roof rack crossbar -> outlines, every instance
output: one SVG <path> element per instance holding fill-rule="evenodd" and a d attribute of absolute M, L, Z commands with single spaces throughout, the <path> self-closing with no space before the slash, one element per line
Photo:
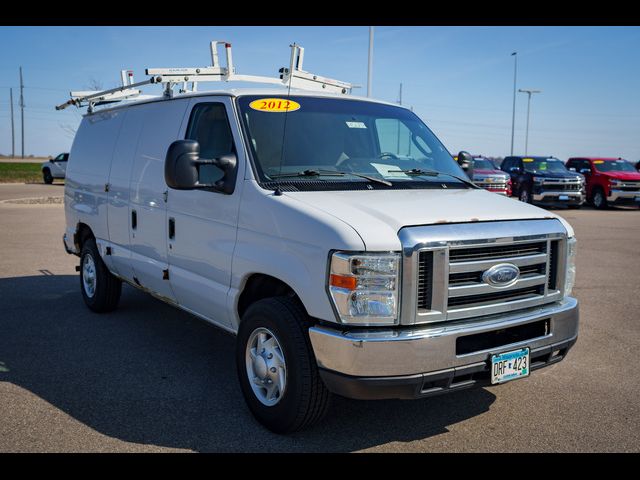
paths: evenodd
<path fill-rule="evenodd" d="M 304 48 L 294 43 L 290 45 L 291 51 L 290 63 L 288 68 L 283 67 L 279 71 L 279 78 L 261 76 L 236 74 L 233 62 L 231 43 L 224 41 L 212 41 L 210 44 L 212 65 L 208 67 L 194 68 L 147 68 L 144 72 L 152 78 L 141 82 L 133 83 L 133 72 L 129 70 L 121 70 L 121 76 L 122 86 L 103 91 L 82 91 L 70 92 L 71 99 L 61 105 L 55 106 L 56 110 L 62 110 L 73 104 L 78 107 L 87 106 L 89 114 L 93 111 L 93 107 L 105 103 L 112 103 L 136 97 L 142 93 L 137 87 L 152 84 L 162 84 L 164 88 L 164 96 L 169 97 L 173 96 L 173 87 L 177 84 L 183 84 L 179 93 L 196 92 L 198 82 L 228 82 L 232 81 L 275 84 L 308 90 L 323 91 L 348 95 L 355 86 L 350 83 L 316 75 L 302 70 L 304 55 Z M 221 45 L 225 51 L 226 65 L 222 67 L 218 50 Z M 186 89 L 191 82 L 191 90 Z"/>

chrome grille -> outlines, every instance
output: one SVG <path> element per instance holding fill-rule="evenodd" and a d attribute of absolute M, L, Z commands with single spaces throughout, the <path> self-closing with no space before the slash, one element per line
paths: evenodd
<path fill-rule="evenodd" d="M 510 245 L 495 246 L 489 247 L 462 248 L 449 251 L 449 257 L 450 263 L 459 263 L 473 261 L 492 260 L 498 258 L 506 259 L 514 257 L 527 256 L 538 254 L 546 254 L 546 242 L 535 242 L 537 243 Z"/>
<path fill-rule="evenodd" d="M 475 184 L 480 187 L 486 189 L 506 189 L 507 187 L 507 182 L 506 180 L 494 181 L 478 180 L 479 181 L 474 181 Z"/>
<path fill-rule="evenodd" d="M 405 254 L 403 266 L 403 290 L 401 323 L 428 323 L 479 317 L 528 308 L 562 299 L 561 287 L 564 276 L 564 264 L 566 245 L 566 232 L 559 220 L 533 220 L 531 221 L 493 222 L 426 226 L 402 229 L 399 234 Z M 521 272 L 513 285 L 497 287 L 483 281 L 483 273 L 492 267 L 502 263 L 516 265 Z"/>
<path fill-rule="evenodd" d="M 466 248 L 451 248 L 449 254 L 449 262 L 448 313 L 464 307 L 476 306 L 498 301 L 505 302 L 544 296 L 548 270 L 547 265 L 548 256 L 547 252 L 548 242 L 532 242 L 488 247 Z M 520 270 L 520 276 L 516 283 L 511 288 L 499 290 L 483 281 L 482 276 L 484 272 L 493 266 L 505 262 L 518 266 Z M 464 283 L 457 282 L 462 278 L 466 279 Z"/>

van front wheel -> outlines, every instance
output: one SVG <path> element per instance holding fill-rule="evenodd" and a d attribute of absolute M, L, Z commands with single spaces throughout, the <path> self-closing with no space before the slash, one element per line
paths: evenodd
<path fill-rule="evenodd" d="M 237 337 L 236 354 L 237 371 L 242 392 L 249 408 L 258 421 L 275 433 L 289 433 L 309 427 L 322 419 L 327 412 L 331 394 L 326 388 L 320 377 L 308 335 L 309 321 L 306 313 L 297 299 L 285 296 L 263 299 L 250 306 L 242 318 Z"/>
<path fill-rule="evenodd" d="M 82 295 L 86 305 L 93 311 L 98 313 L 112 311 L 117 307 L 121 294 L 122 282 L 109 271 L 103 261 L 99 253 L 94 239 L 90 238 L 84 241 L 81 252 L 80 265 L 80 284 Z"/>

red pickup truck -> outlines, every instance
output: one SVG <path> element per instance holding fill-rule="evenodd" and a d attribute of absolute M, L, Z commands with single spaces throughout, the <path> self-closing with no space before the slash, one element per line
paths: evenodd
<path fill-rule="evenodd" d="M 566 164 L 567 168 L 584 175 L 586 179 L 587 199 L 597 208 L 606 208 L 610 205 L 633 205 L 640 206 L 640 173 L 636 171 L 632 164 L 620 158 L 573 157 L 569 159 Z"/>

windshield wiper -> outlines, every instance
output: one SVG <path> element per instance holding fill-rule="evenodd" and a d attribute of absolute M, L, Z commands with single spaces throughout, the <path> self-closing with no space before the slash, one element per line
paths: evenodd
<path fill-rule="evenodd" d="M 439 176 L 440 172 L 435 171 L 431 170 L 426 170 L 415 168 L 407 170 L 388 170 L 389 173 L 404 173 L 408 175 L 425 176 Z"/>
<path fill-rule="evenodd" d="M 467 185 L 473 188 L 477 189 L 481 188 L 476 185 L 470 181 L 461 177 L 448 173 L 444 172 L 440 172 L 432 170 L 426 170 L 415 168 L 414 169 L 404 170 L 389 170 L 388 173 L 394 172 L 403 173 L 412 176 L 429 176 L 434 177 L 442 175 L 446 175 L 458 180 Z"/>
<path fill-rule="evenodd" d="M 299 177 L 322 176 L 344 176 L 348 175 L 361 178 L 388 186 L 392 186 L 392 183 L 386 180 L 362 174 L 350 172 L 346 172 L 318 169 L 320 170 L 305 170 L 301 172 L 274 174 L 268 176 L 273 178 L 290 177 Z"/>

